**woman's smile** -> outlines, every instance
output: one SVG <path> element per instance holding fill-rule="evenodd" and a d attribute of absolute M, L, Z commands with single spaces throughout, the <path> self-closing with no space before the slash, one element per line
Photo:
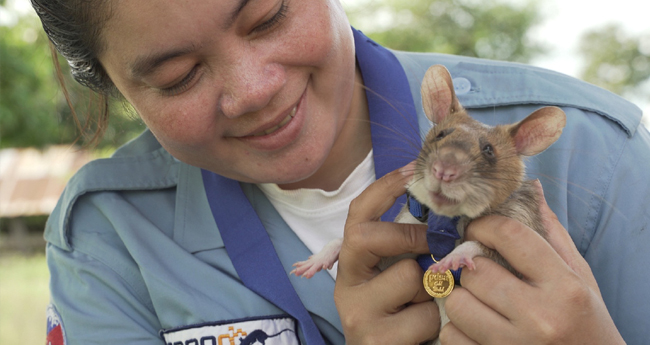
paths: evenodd
<path fill-rule="evenodd" d="M 244 135 L 235 138 L 241 140 L 253 149 L 264 151 L 272 151 L 279 150 L 293 143 L 302 134 L 305 120 L 307 104 L 306 99 L 307 90 L 306 88 L 297 103 L 288 110 L 282 112 L 279 116 Z"/>
<path fill-rule="evenodd" d="M 244 182 L 271 182 L 282 184 L 301 182 L 305 185 L 335 187 L 344 181 L 343 172 L 351 172 L 371 149 L 365 95 L 359 88 L 363 81 L 355 69 L 354 42 L 349 24 L 339 3 L 335 1 L 258 0 L 246 2 L 211 0 L 190 0 L 182 3 L 172 1 L 161 7 L 157 2 L 124 2 L 108 22 L 104 34 L 107 50 L 99 58 L 117 88 L 133 106 L 164 148 L 180 161 Z M 134 32 L 139 32 L 132 40 L 121 39 Z"/>
<path fill-rule="evenodd" d="M 283 127 L 292 120 L 295 115 L 297 107 L 295 107 L 291 110 L 290 114 L 285 117 L 280 124 L 277 125 L 270 128 L 254 134 L 251 136 L 257 137 L 271 134 Z"/>

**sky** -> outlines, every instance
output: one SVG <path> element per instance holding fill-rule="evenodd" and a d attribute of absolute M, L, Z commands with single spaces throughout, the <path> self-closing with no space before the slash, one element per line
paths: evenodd
<path fill-rule="evenodd" d="M 650 33 L 650 0 L 645 0 L 538 0 L 542 12 L 543 22 L 531 31 L 531 37 L 551 49 L 544 56 L 529 62 L 530 64 L 578 77 L 582 63 L 578 51 L 578 44 L 581 36 L 586 32 L 592 29 L 599 28 L 610 23 L 619 23 L 628 34 L 637 34 Z M 650 100 L 630 99 L 644 111 L 646 118 L 646 124 L 650 124 Z M 500 0 L 505 2 L 520 5 L 527 3 L 530 0 Z M 342 0 L 343 4 L 366 0 Z M 648 83 L 647 93 L 650 94 L 650 83 Z"/>
<path fill-rule="evenodd" d="M 609 23 L 619 23 L 630 34 L 650 33 L 650 22 L 648 18 L 650 11 L 650 0 L 644 0 L 544 0 L 538 0 L 544 21 L 530 33 L 534 39 L 545 44 L 550 47 L 550 51 L 543 57 L 534 60 L 529 63 L 577 77 L 582 63 L 578 54 L 578 43 L 582 34 L 591 29 L 598 28 Z M 30 12 L 31 8 L 28 0 L 7 0 L 8 5 L 13 5 L 19 13 Z M 650 100 L 630 99 L 644 110 L 646 117 L 650 117 Z M 0 23 L 13 20 L 5 13 L 0 13 Z M 522 4 L 530 0 L 500 0 L 515 4 Z M 341 0 L 345 4 L 363 0 Z M 648 83 L 648 91 L 650 94 L 650 83 Z"/>
<path fill-rule="evenodd" d="M 596 0 L 542 0 L 540 5 L 544 19 L 543 23 L 531 32 L 532 37 L 548 45 L 552 50 L 545 56 L 530 62 L 531 64 L 561 72 L 575 77 L 579 76 L 582 62 L 578 53 L 578 45 L 581 35 L 592 29 L 599 28 L 610 23 L 619 23 L 629 35 L 650 34 L 650 21 L 648 17 L 650 10 L 650 0 L 618 0 L 614 1 Z M 646 99 L 630 99 L 644 111 L 646 125 L 650 125 L 650 100 Z M 526 0 L 504 0 L 515 4 L 522 3 Z M 650 83 L 646 83 L 646 94 L 650 93 Z"/>
<path fill-rule="evenodd" d="M 648 18 L 650 7 L 650 1 L 638 0 L 618 0 L 614 1 L 594 0 L 547 0 L 539 2 L 545 21 L 531 32 L 532 36 L 553 48 L 549 55 L 531 62 L 531 63 L 539 66 L 553 69 L 577 77 L 581 63 L 577 53 L 578 43 L 581 35 L 591 29 L 599 28 L 610 23 L 619 23 L 630 34 L 650 33 L 650 22 Z M 525 2 L 522 0 L 504 0 L 515 4 Z"/>

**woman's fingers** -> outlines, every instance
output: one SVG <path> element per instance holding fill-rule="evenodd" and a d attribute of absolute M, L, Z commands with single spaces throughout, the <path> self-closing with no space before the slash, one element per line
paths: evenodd
<path fill-rule="evenodd" d="M 422 282 L 422 270 L 414 260 L 401 260 L 381 272 L 376 267 L 382 258 L 396 256 L 408 253 L 428 253 L 425 225 L 400 224 L 380 221 L 380 217 L 392 206 L 397 198 L 405 192 L 405 185 L 411 177 L 413 169 L 401 169 L 404 173 L 397 171 L 388 174 L 374 183 L 352 202 L 346 223 L 344 239 L 339 257 L 339 265 L 334 298 L 337 306 L 348 344 L 367 343 L 386 343 L 417 344 L 436 337 L 439 330 L 439 319 L 437 306 L 424 290 Z"/>
<path fill-rule="evenodd" d="M 398 306 L 396 311 L 409 303 L 419 303 L 433 300 L 431 296 L 426 292 L 422 283 L 423 271 L 419 265 L 415 260 L 401 260 L 392 265 L 374 279 L 375 290 L 384 300 L 386 304 L 391 305 Z M 413 282 L 419 282 L 414 285 Z"/>
<path fill-rule="evenodd" d="M 590 284 L 591 288 L 600 295 L 600 292 L 596 281 L 591 269 L 578 250 L 570 236 L 546 202 L 541 184 L 536 180 L 536 185 L 540 198 L 540 212 L 543 224 L 547 232 L 547 239 L 549 243 L 566 264 L 583 279 Z"/>
<path fill-rule="evenodd" d="M 394 256 L 406 253 L 428 253 L 428 246 L 426 240 L 426 225 L 401 224 L 379 221 L 380 217 L 394 204 L 396 199 L 405 192 L 405 185 L 412 176 L 412 169 L 400 169 L 386 175 L 371 185 L 351 203 L 349 212 L 345 227 L 344 239 L 341 250 L 337 280 L 342 279 L 347 285 L 356 285 L 374 277 L 377 273 L 375 267 L 381 258 Z"/>
<path fill-rule="evenodd" d="M 413 170 L 407 168 L 408 166 L 387 174 L 373 183 L 356 198 L 351 203 L 346 224 L 346 228 L 351 224 L 355 224 L 370 221 L 376 221 L 394 204 L 397 198 L 405 193 L 406 189 L 406 183 L 412 178 Z"/>
<path fill-rule="evenodd" d="M 520 280 L 496 263 L 485 258 L 476 258 L 476 271 L 464 270 L 461 279 L 463 290 L 454 291 L 447 301 L 447 313 L 455 329 L 478 343 L 487 344 L 519 343 L 526 344 L 544 343 L 563 344 L 585 343 L 600 344 L 620 344 L 622 340 L 599 293 L 595 280 L 585 260 L 581 257 L 567 233 L 545 202 L 540 192 L 540 210 L 548 241 L 538 234 L 517 221 L 503 217 L 491 216 L 475 220 L 468 228 L 466 236 L 498 251 L 525 279 Z M 508 321 L 499 323 L 490 310 Z"/>
<path fill-rule="evenodd" d="M 494 312 L 506 318 L 510 319 L 515 317 L 522 311 L 519 309 L 525 305 L 526 298 L 532 293 L 530 285 L 520 280 L 505 268 L 486 258 L 480 257 L 475 259 L 476 270 L 463 270 L 461 278 L 461 285 L 465 288 L 471 291 L 473 297 L 481 301 L 482 304 L 494 310 Z M 468 316 L 474 321 L 481 322 L 481 317 L 472 310 L 466 310 L 463 311 L 469 311 Z"/>
<path fill-rule="evenodd" d="M 466 234 L 470 238 L 478 241 L 488 247 L 496 250 L 511 264 L 514 269 L 523 274 L 525 279 L 533 283 L 545 280 L 552 272 L 556 272 L 559 268 L 566 267 L 566 263 L 557 254 L 553 248 L 542 236 L 518 221 L 502 216 L 487 216 L 475 220 L 468 226 Z"/>
<path fill-rule="evenodd" d="M 427 253 L 428 247 L 426 240 L 426 225 L 401 224 L 385 222 L 366 222 L 347 227 L 339 258 L 339 270 L 337 276 L 337 280 L 341 279 L 350 285 L 356 285 L 364 282 L 374 277 L 378 272 L 376 267 L 382 257 L 389 257 L 409 253 Z"/>
<path fill-rule="evenodd" d="M 443 344 L 477 344 L 473 339 L 479 339 L 484 340 L 489 337 L 491 342 L 495 342 L 503 338 L 493 330 L 497 329 L 507 330 L 511 327 L 509 324 L 509 320 L 481 302 L 470 292 L 466 289 L 460 287 L 455 289 L 447 299 L 445 304 L 447 316 L 455 322 L 447 323 L 440 332 L 440 339 Z M 501 342 L 506 344 L 509 342 Z"/>
<path fill-rule="evenodd" d="M 442 345 L 480 345 L 470 338 L 461 331 L 452 323 L 448 323 L 441 329 L 439 338 Z"/>

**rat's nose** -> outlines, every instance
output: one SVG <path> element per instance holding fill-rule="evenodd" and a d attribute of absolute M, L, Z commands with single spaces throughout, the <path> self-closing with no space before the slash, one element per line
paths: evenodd
<path fill-rule="evenodd" d="M 460 150 L 452 148 L 440 148 L 438 156 L 432 164 L 432 174 L 437 179 L 444 182 L 453 182 L 461 176 L 467 171 L 467 155 Z"/>

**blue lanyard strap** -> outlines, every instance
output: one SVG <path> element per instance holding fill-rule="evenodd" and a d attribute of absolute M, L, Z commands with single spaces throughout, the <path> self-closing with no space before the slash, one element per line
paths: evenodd
<path fill-rule="evenodd" d="M 243 192 L 238 182 L 202 169 L 202 175 L 208 201 L 228 254 L 237 273 L 246 287 L 263 297 L 295 318 L 299 324 L 308 344 L 324 344 L 323 338 L 292 285 L 265 228 Z M 387 173 L 403 166 L 418 155 L 411 144 L 414 140 L 419 143 L 419 137 L 417 116 L 406 75 L 398 60 L 391 52 L 373 42 L 358 31 L 353 29 L 357 59 L 366 86 L 371 125 L 371 135 L 373 147 L 376 177 L 379 178 Z M 396 204 L 382 216 L 382 220 L 393 221 L 405 199 L 401 198 Z"/>
<path fill-rule="evenodd" d="M 300 326 L 308 344 L 324 345 L 325 341 L 292 285 L 285 271 L 266 230 L 242 191 L 238 182 L 202 169 L 202 175 L 208 201 L 222 238 L 227 252 L 237 273 L 242 281 L 248 288 L 266 299 L 295 318 Z"/>
<path fill-rule="evenodd" d="M 366 88 L 366 94 L 370 118 L 371 134 L 375 167 L 375 175 L 377 179 L 392 171 L 402 167 L 417 157 L 421 143 L 417 115 L 406 74 L 397 59 L 391 52 L 380 46 L 357 30 L 353 30 L 357 58 L 359 62 L 359 66 Z M 404 197 L 400 197 L 394 205 L 381 217 L 381 221 L 393 221 L 406 201 Z"/>

